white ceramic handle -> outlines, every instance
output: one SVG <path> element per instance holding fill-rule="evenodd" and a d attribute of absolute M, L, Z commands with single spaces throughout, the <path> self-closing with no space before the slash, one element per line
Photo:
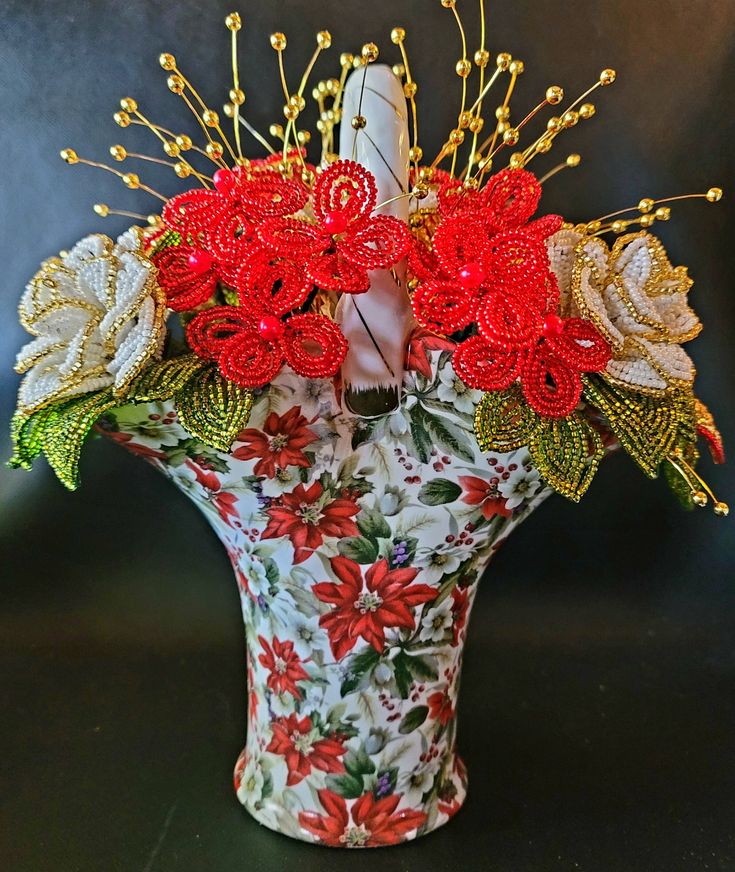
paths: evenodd
<path fill-rule="evenodd" d="M 344 294 L 337 309 L 336 318 L 349 342 L 349 351 L 342 367 L 345 401 L 351 410 L 364 415 L 377 414 L 375 388 L 382 389 L 378 406 L 391 402 L 389 394 L 394 395 L 393 408 L 398 404 L 403 377 L 406 344 L 413 322 L 405 288 L 398 285 L 388 269 L 370 272 L 370 290 L 354 297 Z M 370 65 L 354 71 L 347 81 L 343 98 L 343 121 L 340 132 L 340 158 L 355 160 L 368 169 L 376 179 L 378 204 L 408 191 L 409 153 L 408 110 L 400 81 L 387 65 Z M 405 197 L 381 207 L 377 211 L 407 221 L 410 201 Z M 368 121 L 363 129 L 353 130 L 350 119 L 360 114 Z M 397 275 L 404 281 L 406 264 L 400 262 L 395 268 Z M 375 341 L 375 345 L 363 323 L 363 317 Z"/>

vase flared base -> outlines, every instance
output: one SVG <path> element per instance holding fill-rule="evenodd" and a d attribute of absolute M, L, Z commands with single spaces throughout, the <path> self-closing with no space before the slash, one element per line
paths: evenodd
<path fill-rule="evenodd" d="M 242 751 L 235 768 L 235 788 L 237 797 L 245 809 L 256 821 L 274 832 L 309 843 L 330 847 L 384 847 L 404 843 L 428 834 L 448 823 L 461 808 L 467 796 L 467 774 L 461 758 L 455 753 L 445 770 L 446 774 L 439 790 L 430 792 L 427 799 L 408 807 L 403 797 L 388 814 L 386 807 L 375 808 L 380 799 L 363 800 L 359 813 L 355 808 L 361 801 L 352 802 L 332 794 L 332 805 L 325 809 L 321 803 L 317 788 L 312 787 L 304 794 L 286 790 L 273 793 L 273 785 L 257 777 L 253 781 L 247 777 L 247 751 Z M 315 834 L 313 824 L 319 817 L 323 836 Z M 419 821 L 411 830 L 405 829 L 408 820 Z M 314 797 L 308 805 L 301 799 L 304 795 Z"/>

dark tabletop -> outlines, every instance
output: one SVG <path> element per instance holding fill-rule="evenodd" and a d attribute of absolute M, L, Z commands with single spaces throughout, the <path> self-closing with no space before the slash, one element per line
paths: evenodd
<path fill-rule="evenodd" d="M 471 776 L 466 807 L 447 827 L 409 846 L 350 854 L 303 845 L 259 827 L 241 808 L 233 793 L 231 773 L 245 730 L 244 644 L 237 593 L 224 552 L 197 511 L 158 474 L 112 445 L 97 441 L 86 450 L 81 491 L 68 495 L 45 470 L 1 473 L 0 548 L 0 869 L 4 872 L 262 872 L 340 870 L 530 872 L 677 872 L 735 869 L 735 617 L 733 521 L 679 510 L 662 482 L 648 482 L 623 455 L 609 459 L 580 506 L 552 497 L 501 551 L 482 584 L 472 620 L 461 698 L 459 743 Z M 0 18 L 0 86 L 3 98 L 0 365 L 6 374 L 22 338 L 13 312 L 23 285 L 41 259 L 90 231 L 119 232 L 125 224 L 100 221 L 87 208 L 94 201 L 135 209 L 136 195 L 89 170 L 64 168 L 55 153 L 67 144 L 101 160 L 122 134 L 109 119 L 119 96 L 135 95 L 161 123 L 181 110 L 165 88 L 156 55 L 170 49 L 209 95 L 227 88 L 226 33 L 221 23 L 229 2 L 5 0 Z M 567 136 L 558 153 L 583 152 L 584 165 L 549 184 L 544 208 L 583 218 L 636 202 L 641 196 L 705 190 L 713 183 L 735 193 L 732 151 L 735 3 L 703 1 L 497 0 L 491 4 L 492 51 L 507 49 L 526 61 L 516 111 L 529 109 L 552 81 L 579 92 L 606 66 L 617 67 L 621 80 L 597 98 L 598 117 Z M 432 0 L 369 4 L 358 0 L 251 0 L 243 5 L 245 80 L 252 119 L 265 129 L 279 104 L 268 32 L 287 30 L 291 76 L 301 71 L 317 29 L 327 26 L 341 49 L 374 38 L 388 54 L 390 25 L 402 23 L 422 50 L 413 62 L 422 90 L 426 151 L 438 147 L 456 103 L 460 81 L 450 72 L 459 54 L 449 12 Z M 690 349 L 700 371 L 698 390 L 733 443 L 733 197 L 717 206 L 682 204 L 661 232 L 674 263 L 687 263 L 695 280 L 692 301 L 705 324 L 705 334 Z M 704 461 L 701 468 L 725 498 L 735 503 L 735 476 Z M 0 377 L 3 428 L 11 409 L 16 380 Z"/>

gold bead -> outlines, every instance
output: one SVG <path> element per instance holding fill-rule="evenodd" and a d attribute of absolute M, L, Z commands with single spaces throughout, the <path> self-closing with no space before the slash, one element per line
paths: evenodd
<path fill-rule="evenodd" d="M 469 130 L 474 134 L 479 133 L 483 129 L 484 123 L 484 119 L 481 117 L 476 117 L 472 119 L 469 125 Z"/>
<path fill-rule="evenodd" d="M 557 132 L 563 128 L 562 119 L 556 116 L 552 116 L 547 122 L 547 131 L 553 132 Z"/>
<path fill-rule="evenodd" d="M 617 220 L 613 222 L 611 228 L 614 233 L 618 234 L 624 232 L 627 228 L 629 222 L 621 220 Z"/>
<path fill-rule="evenodd" d="M 60 151 L 60 156 L 66 163 L 71 165 L 76 164 L 79 160 L 78 156 L 75 150 L 70 148 L 66 148 Z"/>
<path fill-rule="evenodd" d="M 340 67 L 351 67 L 354 61 L 354 57 L 351 53 L 343 52 L 340 56 Z"/>
<path fill-rule="evenodd" d="M 133 98 L 127 97 L 120 100 L 120 106 L 122 110 L 128 113 L 135 113 L 138 107 L 137 102 Z"/>
<path fill-rule="evenodd" d="M 340 89 L 340 84 L 339 79 L 331 78 L 325 82 L 326 93 L 331 96 L 336 96 Z M 303 104 L 301 108 L 303 109 Z"/>
<path fill-rule="evenodd" d="M 497 123 L 496 128 L 498 135 L 502 135 L 510 128 L 510 124 L 506 121 L 502 120 Z"/>
<path fill-rule="evenodd" d="M 315 174 L 311 169 L 306 168 L 301 170 L 301 179 L 304 184 L 308 186 L 312 186 L 315 181 Z"/>
<path fill-rule="evenodd" d="M 223 154 L 223 148 L 221 144 L 217 142 L 211 142 L 206 145 L 205 151 L 210 158 L 217 159 L 221 158 Z"/>
<path fill-rule="evenodd" d="M 562 117 L 562 122 L 564 127 L 573 127 L 578 123 L 579 119 L 579 113 L 574 110 L 568 110 Z"/>
<path fill-rule="evenodd" d="M 366 63 L 373 63 L 378 59 L 379 53 L 378 46 L 374 43 L 367 43 L 361 47 L 361 56 Z"/>
<path fill-rule="evenodd" d="M 320 49 L 327 49 L 331 46 L 332 38 L 330 32 L 326 30 L 322 30 L 317 33 L 316 38 L 317 44 Z"/>
<path fill-rule="evenodd" d="M 360 67 L 365 65 L 366 61 L 364 61 L 362 57 L 359 55 L 353 58 L 352 66 L 354 70 Z"/>
<path fill-rule="evenodd" d="M 580 106 L 579 110 L 579 114 L 582 119 L 588 119 L 594 116 L 596 111 L 596 107 L 591 103 L 585 103 Z"/>
<path fill-rule="evenodd" d="M 519 168 L 523 166 L 524 158 L 523 153 L 516 152 L 511 155 L 509 162 L 509 166 L 515 169 Z"/>
<path fill-rule="evenodd" d="M 230 102 L 223 104 L 223 111 L 226 117 L 230 119 L 234 119 L 235 113 L 235 108 L 236 108 L 234 104 Z"/>
<path fill-rule="evenodd" d="M 284 129 L 282 125 L 278 124 L 271 124 L 269 128 L 269 132 L 272 137 L 280 139 L 283 139 L 284 135 Z"/>
<path fill-rule="evenodd" d="M 671 216 L 671 210 L 668 206 L 663 206 L 656 209 L 655 216 L 656 220 L 663 221 L 668 221 Z"/>
<path fill-rule="evenodd" d="M 414 146 L 409 149 L 409 161 L 416 163 L 421 161 L 423 157 L 423 151 L 421 147 L 417 146 Z"/>
<path fill-rule="evenodd" d="M 469 112 L 465 111 L 460 114 L 458 121 L 458 126 L 462 129 L 467 129 L 469 126 L 473 116 Z"/>
<path fill-rule="evenodd" d="M 706 196 L 707 201 L 712 203 L 717 202 L 722 198 L 723 192 L 721 188 L 717 187 L 712 187 L 707 191 Z"/>
<path fill-rule="evenodd" d="M 127 155 L 126 149 L 121 145 L 114 145 L 110 147 L 109 151 L 112 157 L 117 161 L 123 161 L 126 159 Z"/>
<path fill-rule="evenodd" d="M 562 101 L 564 94 L 563 87 L 556 85 L 551 85 L 546 92 L 546 100 L 551 105 L 556 105 Z"/>
<path fill-rule="evenodd" d="M 484 171 L 488 171 L 492 168 L 493 162 L 491 158 L 488 156 L 481 160 L 478 164 L 479 169 L 484 172 Z"/>
<path fill-rule="evenodd" d="M 305 108 L 306 102 L 302 95 L 295 94 L 290 96 L 288 103 L 297 109 L 301 112 Z"/>
<path fill-rule="evenodd" d="M 566 165 L 571 168 L 577 167 L 581 161 L 581 156 L 577 153 L 571 153 L 566 159 Z"/>
<path fill-rule="evenodd" d="M 695 505 L 699 507 L 703 507 L 707 505 L 708 499 L 706 493 L 702 491 L 698 491 L 692 494 L 692 501 Z"/>
<path fill-rule="evenodd" d="M 525 67 L 523 61 L 518 59 L 514 59 L 509 66 L 509 70 L 511 74 L 520 75 L 524 72 Z"/>
<path fill-rule="evenodd" d="M 359 115 L 355 115 L 351 120 L 351 125 L 353 129 L 357 130 L 364 129 L 367 124 L 367 120 L 365 116 Z"/>
<path fill-rule="evenodd" d="M 504 132 L 503 137 L 503 142 L 507 145 L 513 146 L 517 144 L 520 135 L 518 129 L 514 128 L 510 128 Z"/>
<path fill-rule="evenodd" d="M 319 119 L 316 122 L 316 128 L 318 132 L 322 133 L 326 132 L 327 128 L 323 120 Z"/>
<path fill-rule="evenodd" d="M 162 225 L 162 217 L 157 214 L 149 214 L 146 219 L 148 224 L 153 227 L 157 227 Z"/>
<path fill-rule="evenodd" d="M 655 214 L 649 214 L 645 214 L 640 216 L 639 223 L 642 228 L 649 228 L 654 224 L 655 220 Z"/>
<path fill-rule="evenodd" d="M 226 16 L 225 21 L 226 26 L 230 31 L 235 32 L 239 31 L 242 26 L 241 16 L 236 12 L 232 12 Z"/>
<path fill-rule="evenodd" d="M 595 233 L 600 230 L 602 225 L 600 220 L 595 220 L 588 223 L 585 227 L 586 233 L 590 234 Z"/>
<path fill-rule="evenodd" d="M 409 226 L 415 229 L 423 226 L 424 222 L 424 217 L 421 213 L 415 212 L 409 216 Z"/>
<path fill-rule="evenodd" d="M 93 207 L 95 213 L 101 217 L 108 217 L 110 209 L 108 205 L 103 203 L 96 203 Z"/>
<path fill-rule="evenodd" d="M 287 43 L 287 39 L 284 33 L 280 32 L 276 32 L 270 35 L 270 43 L 273 49 L 277 51 L 282 51 L 286 49 Z"/>
<path fill-rule="evenodd" d="M 159 57 L 159 63 L 162 68 L 167 71 L 171 71 L 175 70 L 176 66 L 176 60 L 174 55 L 169 53 L 162 53 Z"/>
<path fill-rule="evenodd" d="M 429 183 L 433 181 L 435 176 L 435 172 L 434 168 L 426 166 L 428 167 L 421 167 L 419 171 L 419 180 Z"/>
<path fill-rule="evenodd" d="M 190 176 L 191 172 L 191 168 L 189 164 L 181 161 L 174 164 L 174 170 L 176 174 L 179 178 L 186 178 Z"/>
<path fill-rule="evenodd" d="M 715 514 L 722 517 L 726 517 L 729 513 L 729 507 L 727 503 L 720 501 L 714 503 L 713 509 Z"/>
<path fill-rule="evenodd" d="M 464 132 L 461 130 L 456 128 L 450 132 L 449 138 L 449 142 L 454 145 L 457 146 L 463 143 L 465 136 Z"/>
<path fill-rule="evenodd" d="M 193 143 L 191 139 L 188 135 L 184 134 L 176 135 L 176 145 L 183 151 L 188 151 L 193 147 Z"/>
<path fill-rule="evenodd" d="M 293 121 L 297 119 L 299 115 L 299 110 L 295 106 L 289 105 L 285 105 L 283 108 L 283 113 L 285 118 L 290 121 Z"/>
<path fill-rule="evenodd" d="M 510 110 L 508 106 L 503 105 L 496 107 L 495 113 L 495 117 L 499 120 L 507 120 L 510 115 Z"/>
<path fill-rule="evenodd" d="M 175 74 L 168 77 L 167 81 L 167 85 L 170 91 L 176 94 L 182 94 L 184 91 L 185 85 L 183 80 L 181 76 Z"/>
<path fill-rule="evenodd" d="M 409 291 L 414 291 L 418 286 L 419 282 L 417 278 L 412 278 L 407 281 L 407 287 Z"/>
<path fill-rule="evenodd" d="M 212 128 L 216 128 L 219 124 L 219 118 L 218 114 L 214 111 L 210 109 L 207 109 L 202 112 L 202 119 L 205 125 Z"/>
<path fill-rule="evenodd" d="M 406 30 L 402 27 L 396 27 L 392 29 L 390 36 L 392 42 L 397 45 L 401 44 L 405 40 L 406 36 Z"/>
<path fill-rule="evenodd" d="M 301 130 L 303 131 L 298 131 L 297 135 L 297 139 L 300 144 L 304 145 L 308 144 L 311 140 L 311 135 L 310 131 L 306 130 Z"/>
<path fill-rule="evenodd" d="M 179 156 L 181 150 L 179 145 L 174 141 L 165 141 L 163 144 L 163 149 L 166 154 L 170 157 L 175 158 Z"/>
<path fill-rule="evenodd" d="M 458 61 L 455 67 L 456 72 L 459 77 L 463 78 L 467 78 L 470 74 L 472 68 L 469 60 L 465 58 Z"/>
<path fill-rule="evenodd" d="M 490 54 L 486 49 L 482 49 L 476 51 L 474 55 L 474 61 L 477 66 L 481 68 L 485 68 L 488 64 L 490 59 Z"/>
<path fill-rule="evenodd" d="M 123 111 L 120 111 L 113 114 L 113 119 L 118 126 L 125 128 L 131 124 L 131 120 L 129 114 Z"/>
<path fill-rule="evenodd" d="M 536 147 L 538 153 L 544 154 L 549 152 L 553 146 L 553 142 L 550 138 L 546 140 L 542 140 Z"/>
<path fill-rule="evenodd" d="M 451 9 L 455 7 L 456 3 L 456 0 L 441 0 L 441 5 L 445 8 Z"/>
<path fill-rule="evenodd" d="M 392 70 L 395 76 L 401 79 L 406 75 L 406 71 L 405 66 L 401 63 L 397 63 L 392 66 Z"/>
<path fill-rule="evenodd" d="M 245 101 L 245 95 L 243 90 L 239 88 L 234 88 L 229 90 L 229 97 L 231 102 L 236 105 L 239 106 L 243 105 Z"/>
<path fill-rule="evenodd" d="M 654 201 L 650 198 L 644 198 L 639 201 L 638 207 L 638 211 L 643 214 L 649 212 L 653 209 L 654 205 Z"/>
<path fill-rule="evenodd" d="M 599 79 L 601 85 L 606 86 L 610 85 L 615 82 L 616 78 L 616 70 L 607 68 L 603 70 L 600 74 Z"/>
<path fill-rule="evenodd" d="M 419 181 L 415 185 L 411 193 L 414 198 L 418 200 L 422 200 L 426 198 L 429 193 L 429 189 L 428 185 L 424 182 Z"/>
<path fill-rule="evenodd" d="M 496 60 L 496 67 L 504 71 L 508 70 L 512 61 L 512 56 L 506 52 L 502 52 L 497 55 Z"/>
<path fill-rule="evenodd" d="M 473 191 L 478 189 L 480 183 L 479 179 L 475 178 L 468 178 L 463 182 L 463 187 L 467 190 Z"/>
<path fill-rule="evenodd" d="M 138 175 L 134 173 L 127 173 L 122 176 L 122 181 L 128 188 L 133 189 L 138 189 L 140 186 L 140 181 Z"/>
<path fill-rule="evenodd" d="M 418 84 L 414 81 L 404 83 L 403 89 L 405 97 L 410 99 L 416 96 L 418 88 Z"/>

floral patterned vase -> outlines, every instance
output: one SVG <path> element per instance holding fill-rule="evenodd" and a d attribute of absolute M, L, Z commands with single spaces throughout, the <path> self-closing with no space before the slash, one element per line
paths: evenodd
<path fill-rule="evenodd" d="M 247 640 L 248 740 L 235 768 L 235 787 L 241 803 L 263 825 L 293 837 L 335 847 L 371 847 L 399 843 L 440 827 L 460 809 L 466 794 L 466 773 L 456 750 L 456 709 L 467 622 L 478 580 L 499 542 L 548 495 L 524 448 L 505 455 L 482 455 L 472 432 L 472 412 L 480 397 L 456 379 L 444 341 L 419 335 L 411 345 L 401 408 L 377 420 L 358 419 L 341 409 L 338 385 L 330 381 L 310 381 L 285 371 L 254 404 L 249 423 L 226 454 L 209 449 L 183 429 L 170 402 L 117 408 L 103 423 L 103 432 L 158 467 L 201 508 L 229 553 L 240 590 Z"/>

